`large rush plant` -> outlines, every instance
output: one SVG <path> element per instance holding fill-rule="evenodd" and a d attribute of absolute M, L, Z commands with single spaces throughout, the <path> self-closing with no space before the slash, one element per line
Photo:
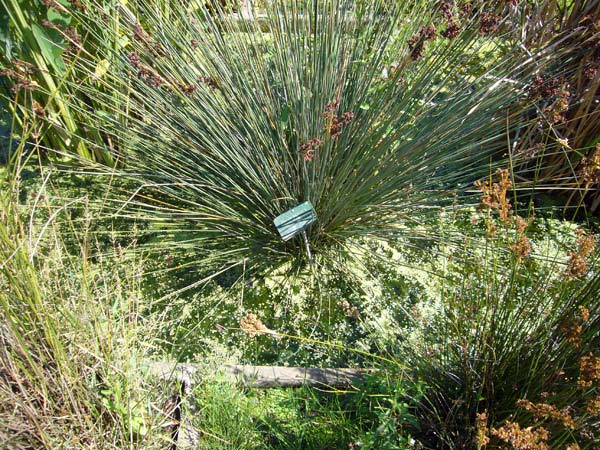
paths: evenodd
<path fill-rule="evenodd" d="M 95 118 L 92 122 L 105 140 L 87 144 L 111 149 L 120 169 L 97 169 L 126 190 L 112 190 L 110 207 L 115 216 L 134 218 L 147 224 L 146 231 L 160 238 L 147 240 L 147 248 L 167 253 L 182 267 L 225 268 L 243 264 L 261 271 L 285 262 L 306 260 L 305 243 L 300 236 L 284 243 L 273 224 L 274 217 L 307 200 L 316 208 L 317 222 L 307 231 L 308 242 L 318 261 L 359 236 L 382 238 L 405 233 L 456 200 L 474 202 L 473 181 L 488 175 L 494 166 L 509 164 L 512 137 L 518 132 L 520 114 L 529 107 L 528 83 L 560 50 L 559 42 L 524 60 L 514 49 L 520 45 L 511 28 L 519 19 L 519 9 L 510 2 L 457 4 L 425 0 L 411 2 L 320 0 L 269 2 L 265 14 L 234 13 L 194 2 L 182 2 L 173 7 L 142 0 L 128 6 L 118 2 L 79 2 L 72 12 L 87 40 L 75 64 L 81 80 L 72 84 L 82 98 L 107 106 L 102 110 L 74 98 L 72 107 Z M 102 41 L 119 42 L 119 46 L 100 46 Z M 439 230 L 429 230 L 429 239 L 440 235 Z"/>

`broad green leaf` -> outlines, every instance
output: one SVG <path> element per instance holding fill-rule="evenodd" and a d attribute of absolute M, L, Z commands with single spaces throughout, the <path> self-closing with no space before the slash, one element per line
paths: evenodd
<path fill-rule="evenodd" d="M 36 24 L 32 24 L 32 31 L 43 55 L 51 67 L 56 70 L 57 74 L 60 75 L 64 74 L 66 69 L 61 56 L 64 50 L 59 44 L 61 40 L 55 39 L 51 39 L 50 34 L 51 30 L 45 29 Z"/>

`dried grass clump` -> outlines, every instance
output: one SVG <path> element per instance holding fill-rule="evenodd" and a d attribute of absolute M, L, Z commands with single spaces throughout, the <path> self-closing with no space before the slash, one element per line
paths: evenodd
<path fill-rule="evenodd" d="M 538 120 L 525 131 L 517 144 L 518 151 L 531 154 L 516 165 L 520 169 L 527 167 L 532 169 L 528 178 L 540 185 L 555 189 L 556 194 L 564 194 L 563 201 L 576 209 L 584 203 L 594 212 L 600 207 L 598 157 L 597 137 L 600 132 L 599 109 L 600 82 L 599 71 L 600 65 L 599 34 L 600 9 L 596 0 L 583 0 L 571 3 L 571 7 L 564 9 L 559 1 L 548 2 L 541 8 L 527 2 L 520 2 L 519 8 L 538 17 L 537 23 L 530 22 L 523 30 L 524 47 L 530 49 L 551 41 L 563 39 L 563 45 L 570 47 L 568 58 L 557 58 L 554 65 L 548 70 L 539 71 L 531 80 L 530 97 L 538 103 L 536 115 Z M 540 144 L 544 151 L 530 152 Z M 567 148 L 562 142 L 571 142 Z"/>
<path fill-rule="evenodd" d="M 0 179 L 0 447 L 10 449 L 46 449 L 165 448 L 169 439 L 160 423 L 163 419 L 157 406 L 162 403 L 157 386 L 142 374 L 140 362 L 153 345 L 151 321 L 142 319 L 140 313 L 143 308 L 139 277 L 141 267 L 138 260 L 128 258 L 126 250 L 116 244 L 113 251 L 121 253 L 118 262 L 101 253 L 87 232 L 88 221 L 78 229 L 77 239 L 69 242 L 65 228 L 72 232 L 76 224 L 58 203 L 61 196 L 42 187 L 34 197 L 38 209 L 22 202 L 30 192 L 20 189 L 18 181 Z M 146 340 L 144 345 L 136 346 L 142 332 Z"/>

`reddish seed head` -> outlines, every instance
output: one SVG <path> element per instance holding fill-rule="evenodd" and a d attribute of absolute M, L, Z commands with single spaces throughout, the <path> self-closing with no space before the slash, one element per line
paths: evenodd
<path fill-rule="evenodd" d="M 217 89 L 219 88 L 219 85 L 216 80 L 210 77 L 206 76 L 203 76 L 198 79 L 198 83 L 203 83 L 209 86 L 210 88 Z"/>
<path fill-rule="evenodd" d="M 584 77 L 588 80 L 592 80 L 596 77 L 598 69 L 590 65 L 589 65 L 584 69 L 583 73 Z"/>
<path fill-rule="evenodd" d="M 448 20 L 452 19 L 454 15 L 454 8 L 452 2 L 445 1 L 440 4 L 440 12 L 445 19 Z"/>
<path fill-rule="evenodd" d="M 455 22 L 453 21 L 448 23 L 447 28 L 442 32 L 442 36 L 449 39 L 453 39 L 454 38 L 460 33 L 461 30 L 460 26 Z"/>
<path fill-rule="evenodd" d="M 429 26 L 425 26 L 420 30 L 420 34 L 424 40 L 430 40 L 435 38 L 437 34 L 435 27 L 432 25 L 427 25 Z"/>
<path fill-rule="evenodd" d="M 57 25 L 53 22 L 47 19 L 43 19 L 41 22 L 42 26 L 53 29 L 57 28 Z"/>
<path fill-rule="evenodd" d="M 85 12 L 85 7 L 81 1 L 79 0 L 69 0 L 70 5 L 82 12 Z"/>
<path fill-rule="evenodd" d="M 139 55 L 135 52 L 131 52 L 128 56 L 128 59 L 131 65 L 134 67 L 138 68 L 140 63 L 140 59 Z"/>
<path fill-rule="evenodd" d="M 500 16 L 490 12 L 483 12 L 480 19 L 480 26 L 479 33 L 483 35 L 486 34 L 490 34 L 498 31 L 500 22 Z"/>
<path fill-rule="evenodd" d="M 470 17 L 472 13 L 473 9 L 473 4 L 471 3 L 465 3 L 461 8 L 461 13 L 463 16 Z"/>

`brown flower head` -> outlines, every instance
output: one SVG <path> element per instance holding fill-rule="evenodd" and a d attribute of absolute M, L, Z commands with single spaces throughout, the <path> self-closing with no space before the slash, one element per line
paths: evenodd
<path fill-rule="evenodd" d="M 304 144 L 300 148 L 300 152 L 303 157 L 304 161 L 311 161 L 316 155 L 317 148 L 321 146 L 322 142 L 320 139 L 315 137 Z"/>
<path fill-rule="evenodd" d="M 421 28 L 419 35 L 420 33 L 420 35 L 425 41 L 434 39 L 436 37 L 437 33 L 435 28 L 433 25 L 429 25 Z"/>
<path fill-rule="evenodd" d="M 444 1 L 440 3 L 439 10 L 442 16 L 447 20 L 452 19 L 454 16 L 454 6 L 452 2 L 446 1 Z"/>
<path fill-rule="evenodd" d="M 140 63 L 140 59 L 139 55 L 135 52 L 133 51 L 129 53 L 128 58 L 129 61 L 132 66 L 136 68 L 139 68 Z"/>
<path fill-rule="evenodd" d="M 72 54 L 78 52 L 82 47 L 82 40 L 80 35 L 79 35 L 74 27 L 67 27 L 64 31 L 64 35 L 69 42 L 69 46 L 66 51 L 68 54 Z"/>
<path fill-rule="evenodd" d="M 240 325 L 241 329 L 245 332 L 251 337 L 255 337 L 256 335 L 263 334 L 271 332 L 261 321 L 256 314 L 252 313 L 248 313 L 245 317 L 240 320 Z"/>
<path fill-rule="evenodd" d="M 141 24 L 138 23 L 134 28 L 134 39 L 145 44 L 149 44 L 151 41 L 150 35 L 145 31 Z"/>
<path fill-rule="evenodd" d="M 595 415 L 600 413 L 600 393 L 597 397 L 589 401 L 587 405 L 587 409 L 586 410 L 588 414 Z"/>
<path fill-rule="evenodd" d="M 564 87 L 558 90 L 556 96 L 556 100 L 549 106 L 544 109 L 544 112 L 547 116 L 551 123 L 555 124 L 564 123 L 567 121 L 567 114 L 569 107 L 569 101 L 570 93 L 567 89 L 569 85 L 565 85 Z"/>
<path fill-rule="evenodd" d="M 491 179 L 485 183 L 478 181 L 474 185 L 482 191 L 481 205 L 486 208 L 498 211 L 501 221 L 505 224 L 509 224 L 509 218 L 512 213 L 512 209 L 510 201 L 507 197 L 508 190 L 513 187 L 510 178 L 510 173 L 508 169 L 497 169 L 496 174 L 499 178 L 498 182 L 494 182 Z"/>
<path fill-rule="evenodd" d="M 486 447 L 490 440 L 488 436 L 487 422 L 488 420 L 487 411 L 482 412 L 476 415 L 476 432 L 477 450 L 481 450 L 481 449 Z"/>
<path fill-rule="evenodd" d="M 584 77 L 589 81 L 594 80 L 598 72 L 598 68 L 591 65 L 587 65 L 584 69 L 583 74 Z"/>
<path fill-rule="evenodd" d="M 327 119 L 332 119 L 335 115 L 336 117 L 337 110 L 339 106 L 339 101 L 336 100 L 331 102 L 327 104 L 323 113 L 323 117 Z"/>
<path fill-rule="evenodd" d="M 577 243 L 578 247 L 576 251 L 569 252 L 569 259 L 566 273 L 566 277 L 575 278 L 581 277 L 587 273 L 588 267 L 587 259 L 594 251 L 596 244 L 594 236 L 588 235 L 585 231 L 580 229 L 581 230 L 577 230 Z"/>
<path fill-rule="evenodd" d="M 157 74 L 152 74 L 148 80 L 148 84 L 152 87 L 155 88 L 159 88 L 165 85 L 166 84 L 166 80 L 161 76 Z"/>
<path fill-rule="evenodd" d="M 574 314 L 573 316 L 561 323 L 560 328 L 561 332 L 565 335 L 567 342 L 577 347 L 581 344 L 581 336 L 585 322 L 589 321 L 589 310 L 585 306 L 581 305 L 578 308 L 577 314 Z"/>
<path fill-rule="evenodd" d="M 12 67 L 9 67 L 0 71 L 0 76 L 4 76 L 10 78 L 14 83 L 10 90 L 14 94 L 22 90 L 29 91 L 37 90 L 39 87 L 38 83 L 30 78 L 30 77 L 36 70 L 32 64 L 19 60 L 12 61 Z"/>
<path fill-rule="evenodd" d="M 583 180 L 586 184 L 593 185 L 600 184 L 600 143 L 597 143 L 595 149 L 589 157 L 583 157 L 581 160 L 581 176 Z"/>
<path fill-rule="evenodd" d="M 500 23 L 500 16 L 494 13 L 490 12 L 482 12 L 480 19 L 480 25 L 479 32 L 481 35 L 494 33 L 498 31 Z"/>
<path fill-rule="evenodd" d="M 82 12 L 85 12 L 86 9 L 83 3 L 79 0 L 69 0 L 69 2 L 71 5 L 73 7 Z"/>
<path fill-rule="evenodd" d="M 530 242 L 526 236 L 525 231 L 530 222 L 527 221 L 519 216 L 515 216 L 515 225 L 517 232 L 517 238 L 515 243 L 511 244 L 510 248 L 513 252 L 518 258 L 524 258 L 529 256 L 532 251 L 532 247 Z"/>
<path fill-rule="evenodd" d="M 354 319 L 359 319 L 360 317 L 360 313 L 357 307 L 350 304 L 347 300 L 343 300 L 340 304 L 341 307 L 347 317 Z"/>
<path fill-rule="evenodd" d="M 473 5 L 470 1 L 469 3 L 465 3 L 460 9 L 461 15 L 465 17 L 470 17 L 473 11 Z"/>
<path fill-rule="evenodd" d="M 580 373 L 578 381 L 579 386 L 583 388 L 591 387 L 594 382 L 600 380 L 600 357 L 596 357 L 591 353 L 587 356 L 583 356 L 580 361 Z"/>
<path fill-rule="evenodd" d="M 492 429 L 492 434 L 501 440 L 512 445 L 513 449 L 524 450 L 547 450 L 548 448 L 547 441 L 549 437 L 549 432 L 543 427 L 535 428 L 529 427 L 522 430 L 518 423 L 511 422 L 507 422 L 504 426 L 498 429 Z"/>
<path fill-rule="evenodd" d="M 40 3 L 47 7 L 47 8 L 51 8 L 62 11 L 66 11 L 66 8 L 60 4 L 57 0 L 40 0 Z"/>
<path fill-rule="evenodd" d="M 182 91 L 186 96 L 191 97 L 197 89 L 197 86 L 192 84 L 180 84 L 179 86 Z"/>
<path fill-rule="evenodd" d="M 334 101 L 328 104 L 327 104 L 323 113 L 323 117 L 327 119 L 328 123 L 327 122 L 326 128 L 332 139 L 335 139 L 341 135 L 343 128 L 351 122 L 354 117 L 354 112 L 346 112 L 339 116 L 338 117 L 337 109 L 339 106 L 339 101 Z"/>
<path fill-rule="evenodd" d="M 461 27 L 454 21 L 449 21 L 447 24 L 446 29 L 441 33 L 443 37 L 450 39 L 452 39 L 456 37 L 460 32 L 461 31 Z"/>
<path fill-rule="evenodd" d="M 198 83 L 203 83 L 213 89 L 219 89 L 220 87 L 218 83 L 214 78 L 207 76 L 203 76 L 198 79 Z"/>
<path fill-rule="evenodd" d="M 582 322 L 586 322 L 588 321 L 590 317 L 590 313 L 588 308 L 582 305 L 581 304 L 578 308 L 578 313 L 580 318 Z"/>
<path fill-rule="evenodd" d="M 510 245 L 511 250 L 518 258 L 522 259 L 530 256 L 532 251 L 532 247 L 530 242 L 528 238 L 524 235 L 520 235 L 515 243 Z"/>
<path fill-rule="evenodd" d="M 149 79 L 151 75 L 151 73 L 145 65 L 140 65 L 138 72 L 138 78 L 145 81 Z"/>
<path fill-rule="evenodd" d="M 43 26 L 47 28 L 56 29 L 59 27 L 53 22 L 47 19 L 42 19 L 41 24 Z"/>
<path fill-rule="evenodd" d="M 554 406 L 546 403 L 533 403 L 524 399 L 516 401 L 518 405 L 528 411 L 531 412 L 536 419 L 549 419 L 557 422 L 570 429 L 576 429 L 577 425 L 567 409 L 559 410 Z"/>
<path fill-rule="evenodd" d="M 34 100 L 32 104 L 32 107 L 36 117 L 41 118 L 46 118 L 46 114 L 45 110 L 38 102 Z"/>
<path fill-rule="evenodd" d="M 408 42 L 408 46 L 411 52 L 410 54 L 412 59 L 415 60 L 419 59 L 423 56 L 424 50 L 424 46 L 427 41 L 435 38 L 437 34 L 435 27 L 433 25 L 429 25 L 421 28 L 419 32 L 411 37 Z"/>
<path fill-rule="evenodd" d="M 252 313 L 248 313 L 245 317 L 240 320 L 240 325 L 241 329 L 245 332 L 251 337 L 253 337 L 259 334 L 269 334 L 276 338 L 277 340 L 281 339 L 281 335 L 277 332 L 266 327 L 256 314 Z"/>
<path fill-rule="evenodd" d="M 557 78 L 546 79 L 539 74 L 536 75 L 529 88 L 529 94 L 530 98 L 538 98 L 547 99 L 558 96 L 560 92 L 560 87 L 563 81 Z"/>

